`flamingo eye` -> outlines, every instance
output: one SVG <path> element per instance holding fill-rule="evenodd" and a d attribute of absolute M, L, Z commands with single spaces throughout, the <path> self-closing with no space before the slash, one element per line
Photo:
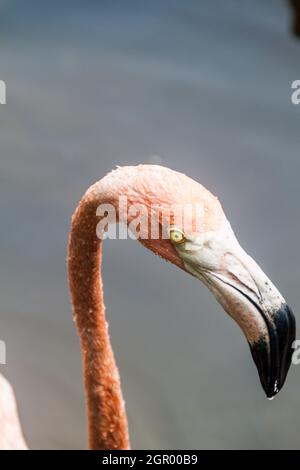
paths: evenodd
<path fill-rule="evenodd" d="M 171 242 L 175 244 L 180 244 L 184 242 L 185 242 L 186 239 L 183 232 L 180 229 L 176 228 L 170 228 L 169 231 L 169 237 Z"/>

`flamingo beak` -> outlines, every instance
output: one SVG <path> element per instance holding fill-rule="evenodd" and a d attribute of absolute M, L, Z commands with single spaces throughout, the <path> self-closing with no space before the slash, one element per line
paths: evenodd
<path fill-rule="evenodd" d="M 251 257 L 245 253 L 236 240 L 223 246 L 215 240 L 210 240 L 203 245 L 193 244 L 192 248 L 180 249 L 186 270 L 205 283 L 225 310 L 240 326 L 249 344 L 252 356 L 257 368 L 262 386 L 268 398 L 274 397 L 280 390 L 284 384 L 290 366 L 293 351 L 292 346 L 295 339 L 295 319 L 292 312 L 279 292 Z"/>
<path fill-rule="evenodd" d="M 266 317 L 266 322 L 269 334 L 267 340 L 263 337 L 257 342 L 249 343 L 252 356 L 257 368 L 262 386 L 268 398 L 272 398 L 280 391 L 284 384 L 291 363 L 292 353 L 293 352 L 292 345 L 295 339 L 295 319 L 293 313 L 287 304 L 283 303 L 280 309 L 274 312 L 272 316 Z"/>

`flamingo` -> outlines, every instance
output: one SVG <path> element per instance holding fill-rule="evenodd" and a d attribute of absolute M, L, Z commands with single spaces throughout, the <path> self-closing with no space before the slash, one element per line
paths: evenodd
<path fill-rule="evenodd" d="M 120 378 L 110 340 L 103 296 L 103 284 L 101 274 L 101 256 L 104 231 L 99 234 L 97 227 L 99 220 L 97 209 L 101 204 L 114 206 L 118 222 L 124 222 L 124 216 L 118 204 L 119 198 L 125 196 L 131 204 L 144 205 L 150 218 L 154 213 L 167 214 L 170 206 L 186 204 L 203 207 L 199 224 L 195 230 L 195 210 L 183 225 L 176 225 L 171 217 L 166 239 L 162 235 L 162 229 L 158 238 L 138 237 L 139 241 L 148 249 L 204 283 L 211 291 L 227 313 L 237 322 L 245 336 L 258 371 L 261 384 L 268 398 L 273 398 L 283 386 L 291 362 L 292 344 L 295 338 L 295 320 L 292 312 L 277 289 L 255 262 L 240 246 L 217 198 L 200 184 L 183 174 L 158 165 L 139 165 L 116 168 L 89 188 L 80 201 L 72 217 L 68 249 L 68 278 L 74 319 L 76 323 L 81 346 L 88 424 L 89 448 L 95 450 L 130 449 L 130 444 L 126 412 L 122 392 Z M 0 434 L 7 433 L 7 428 L 0 419 Z M 133 218 L 126 213 L 126 223 L 130 224 Z M 3 441 L 11 444 L 11 438 Z"/>
<path fill-rule="evenodd" d="M 0 450 L 24 450 L 28 448 L 25 442 L 19 421 L 14 393 L 12 387 L 8 381 L 0 373 Z"/>

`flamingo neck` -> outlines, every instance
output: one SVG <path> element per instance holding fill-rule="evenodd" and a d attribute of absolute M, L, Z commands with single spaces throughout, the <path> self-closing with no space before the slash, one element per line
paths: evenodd
<path fill-rule="evenodd" d="M 97 238 L 96 231 L 97 220 L 96 215 L 96 210 L 99 204 L 104 201 L 99 200 L 99 193 L 94 185 L 87 192 L 80 202 L 73 216 L 69 241 L 68 267 L 70 292 L 73 308 L 73 313 L 80 339 L 83 362 L 83 367 L 86 396 L 89 434 L 89 445 L 91 449 L 97 450 L 120 449 L 118 450 L 129 449 L 129 441 L 127 419 L 121 388 L 119 375 L 110 341 L 105 313 L 101 272 L 101 248 L 102 242 Z"/>

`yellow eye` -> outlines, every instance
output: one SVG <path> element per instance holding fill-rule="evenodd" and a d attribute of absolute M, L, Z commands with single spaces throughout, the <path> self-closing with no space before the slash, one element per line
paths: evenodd
<path fill-rule="evenodd" d="M 179 244 L 185 242 L 185 238 L 184 234 L 180 229 L 176 228 L 170 228 L 169 231 L 169 237 L 171 242 L 175 244 Z"/>

